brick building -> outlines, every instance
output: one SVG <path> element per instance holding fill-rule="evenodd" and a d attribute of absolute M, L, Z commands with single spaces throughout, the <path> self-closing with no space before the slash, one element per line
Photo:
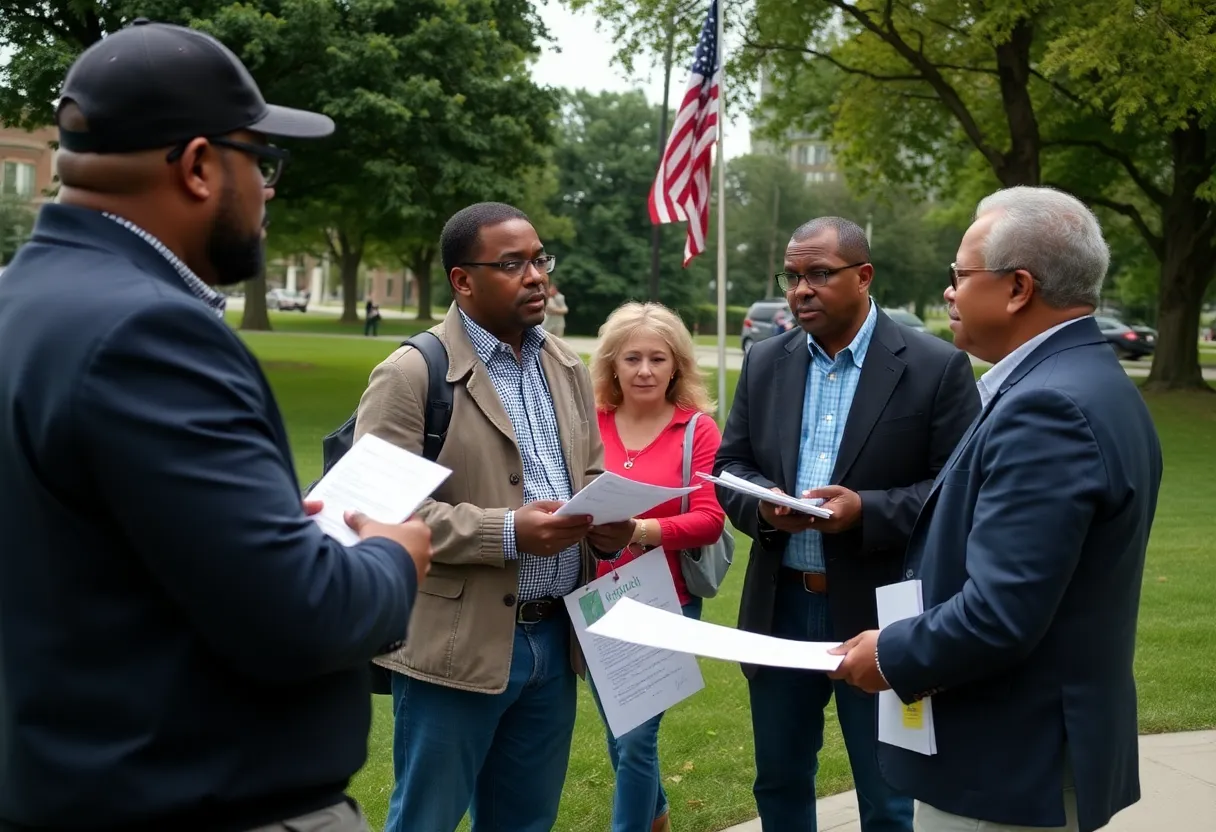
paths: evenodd
<path fill-rule="evenodd" d="M 0 125 L 0 194 L 26 199 L 33 205 L 40 204 L 48 199 L 48 193 L 54 184 L 54 162 L 55 152 L 49 144 L 57 139 L 57 131 L 51 127 L 30 131 Z"/>

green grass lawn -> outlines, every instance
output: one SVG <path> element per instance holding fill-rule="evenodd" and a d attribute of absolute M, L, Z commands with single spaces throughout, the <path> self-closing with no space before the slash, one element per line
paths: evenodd
<path fill-rule="evenodd" d="M 1216 617 L 1211 615 L 1211 599 L 1216 596 L 1216 562 L 1211 517 L 1216 498 L 1216 397 L 1197 394 L 1173 394 L 1148 399 L 1164 445 L 1166 472 L 1145 575 L 1136 666 L 1142 730 L 1152 732 L 1216 728 Z M 661 743 L 662 768 L 676 827 L 687 832 L 712 832 L 754 816 L 752 749 L 746 687 L 737 666 L 715 661 L 701 662 L 707 689 L 666 714 Z M 320 440 L 354 410 L 372 367 L 393 349 L 384 341 L 246 333 L 245 338 L 262 360 L 287 421 L 300 479 L 308 483 L 320 472 Z M 599 832 L 609 826 L 612 778 L 605 751 L 603 729 L 584 685 L 580 685 L 579 716 L 558 830 Z M 376 697 L 369 760 L 351 787 L 376 829 L 382 826 L 391 785 L 391 715 L 387 697 Z M 830 713 L 818 784 L 821 796 L 852 788 L 850 774 L 834 713 Z M 734 626 L 743 574 L 741 566 L 731 572 L 720 596 L 706 603 L 706 620 Z M 738 373 L 728 373 L 728 397 L 732 397 Z M 716 390 L 716 377 L 709 372 L 710 391 Z M 740 537 L 741 557 L 748 542 Z"/>

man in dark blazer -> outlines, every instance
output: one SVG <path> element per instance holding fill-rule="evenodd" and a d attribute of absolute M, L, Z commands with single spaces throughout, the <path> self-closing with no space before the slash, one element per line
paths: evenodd
<path fill-rule="evenodd" d="M 834 517 L 823 521 L 720 488 L 717 494 L 733 524 L 753 539 L 741 604 L 740 629 L 807 641 L 843 640 L 876 625 L 875 588 L 900 580 L 905 543 L 933 479 L 978 410 L 978 397 L 968 356 L 939 339 L 894 323 L 868 296 L 873 273 L 865 234 L 854 222 L 830 217 L 810 221 L 793 234 L 779 279 L 801 328 L 756 344 L 746 358 L 715 467 L 779 492 L 823 498 Z M 815 780 L 826 706 L 834 693 L 855 780 L 864 832 L 909 832 L 912 822 L 912 801 L 889 787 L 878 771 L 875 749 L 875 698 L 813 672 L 745 666 L 751 701 L 757 772 L 754 793 L 766 832 L 812 832 L 816 829 Z"/>
<path fill-rule="evenodd" d="M 59 101 L 59 203 L 43 206 L 34 232 L 0 280 L 0 743 L 0 830 L 192 830 L 218 832 L 271 828 L 356 832 L 367 827 L 343 790 L 365 761 L 370 720 L 370 660 L 404 640 L 417 582 L 430 560 L 429 531 L 418 521 L 396 527 L 350 517 L 363 542 L 347 548 L 324 535 L 303 509 L 284 424 L 256 360 L 222 318 L 223 298 L 211 286 L 253 278 L 261 265 L 263 213 L 284 154 L 266 144 L 266 135 L 323 136 L 334 128 L 328 117 L 268 106 L 240 61 L 211 37 L 188 29 L 137 22 L 87 49 L 69 72 Z"/>
<path fill-rule="evenodd" d="M 1114 813 L 1139 799 L 1136 697 L 1133 674 L 1133 650 L 1145 553 L 1162 474 L 1160 443 L 1145 404 L 1092 319 L 1110 259 L 1097 220 L 1079 200 L 1048 188 L 1012 188 L 987 197 L 960 246 L 947 292 L 956 344 L 994 365 L 979 381 L 984 410 L 936 480 L 909 546 L 907 576 L 920 579 L 925 613 L 860 635 L 841 648 L 848 653 L 836 675 L 868 691 L 892 689 L 907 704 L 931 695 L 938 754 L 927 756 L 882 744 L 879 761 L 889 782 L 918 799 L 917 826 L 925 832 L 1036 827 L 1086 832 L 1105 826 Z"/>

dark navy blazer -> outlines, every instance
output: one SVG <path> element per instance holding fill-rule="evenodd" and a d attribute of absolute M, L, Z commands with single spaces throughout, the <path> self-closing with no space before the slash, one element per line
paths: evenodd
<path fill-rule="evenodd" d="M 147 242 L 99 213 L 61 204 L 43 207 L 33 237 L 0 277 L 0 814 L 0 828 L 247 829 L 333 804 L 365 759 L 370 717 L 368 660 L 404 637 L 416 584 L 413 565 L 400 545 L 381 538 L 346 549 L 325 536 L 304 513 L 284 425 L 255 358 L 211 309 L 191 294 L 171 264 Z"/>
<path fill-rule="evenodd" d="M 884 675 L 905 703 L 931 694 L 938 754 L 925 756 L 880 743 L 879 756 L 883 774 L 894 787 L 945 812 L 997 823 L 1047 827 L 1064 825 L 1063 789 L 1066 752 L 1074 772 L 1080 832 L 1104 827 L 1113 814 L 1139 799 L 1137 714 L 1132 657 L 1145 553 L 1162 474 L 1161 447 L 1147 407 L 1092 319 L 1082 319 L 1053 333 L 1017 366 L 976 421 L 938 477 L 911 538 L 907 565 L 921 581 L 926 614 L 889 625 L 879 637 L 879 658 Z"/>

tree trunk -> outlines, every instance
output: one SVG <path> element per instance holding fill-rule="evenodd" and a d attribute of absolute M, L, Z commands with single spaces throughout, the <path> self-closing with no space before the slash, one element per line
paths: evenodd
<path fill-rule="evenodd" d="M 265 267 L 256 278 L 244 282 L 244 308 L 239 329 L 243 331 L 271 331 L 272 327 L 269 320 L 266 299 L 267 289 Z"/>
<path fill-rule="evenodd" d="M 331 251 L 339 265 L 340 282 L 343 298 L 343 310 L 339 323 L 355 324 L 359 322 L 358 307 L 358 271 L 363 252 L 363 242 L 361 237 L 357 243 L 343 230 L 327 233 L 327 238 Z"/>
<path fill-rule="evenodd" d="M 1212 205 L 1198 198 L 1196 192 L 1212 174 L 1213 165 L 1208 157 L 1205 131 L 1193 120 L 1189 127 L 1173 133 L 1174 183 L 1162 216 L 1162 248 L 1158 311 L 1158 338 L 1146 390 L 1211 390 L 1202 377 L 1198 351 L 1198 336 L 1203 297 L 1216 272 L 1216 239 Z"/>
<path fill-rule="evenodd" d="M 996 173 L 1004 186 L 1039 186 L 1041 178 L 1040 158 L 1041 136 L 1029 88 L 1031 77 L 1031 48 L 1034 38 L 1034 29 L 1031 21 L 1023 20 L 1013 28 L 1007 41 L 996 46 L 997 66 L 1001 95 L 1010 137 L 1010 150 L 1003 154 L 1003 162 Z"/>
<path fill-rule="evenodd" d="M 432 286 L 431 275 L 434 250 L 431 246 L 417 248 L 412 254 L 410 260 L 410 268 L 414 275 L 418 288 L 417 319 L 421 321 L 432 321 Z"/>

